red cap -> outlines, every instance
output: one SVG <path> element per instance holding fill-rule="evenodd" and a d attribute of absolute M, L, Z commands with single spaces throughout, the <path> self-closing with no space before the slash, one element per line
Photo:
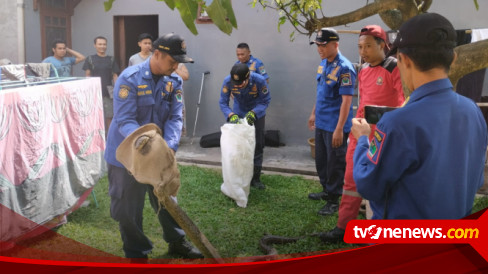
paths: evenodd
<path fill-rule="evenodd" d="M 360 32 L 360 36 L 365 35 L 370 35 L 381 39 L 386 43 L 388 43 L 387 38 L 386 32 L 379 26 L 377 25 L 368 25 L 363 28 L 362 28 Z"/>

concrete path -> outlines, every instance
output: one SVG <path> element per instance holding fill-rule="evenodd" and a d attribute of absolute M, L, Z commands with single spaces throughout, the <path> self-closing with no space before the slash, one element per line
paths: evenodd
<path fill-rule="evenodd" d="M 306 145 L 300 146 L 289 146 L 287 145 L 279 147 L 264 147 L 263 173 L 279 173 L 285 175 L 302 175 L 314 177 L 318 179 L 315 166 L 315 162 L 311 155 L 310 146 L 306 143 Z M 221 152 L 220 147 L 210 148 L 201 148 L 199 144 L 200 139 L 195 137 L 191 143 L 192 139 L 184 136 L 181 140 L 179 148 L 176 154 L 177 162 L 183 164 L 191 164 L 207 166 L 221 167 Z"/>

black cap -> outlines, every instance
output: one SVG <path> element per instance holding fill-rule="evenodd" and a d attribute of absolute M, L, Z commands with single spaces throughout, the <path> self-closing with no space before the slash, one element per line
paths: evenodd
<path fill-rule="evenodd" d="M 441 46 L 449 48 L 455 48 L 457 36 L 455 30 L 451 23 L 444 17 L 435 13 L 425 13 L 416 16 L 408 20 L 402 24 L 398 32 L 395 40 L 392 44 L 392 49 L 388 52 L 388 56 L 395 54 L 399 48 L 413 48 L 417 47 L 438 48 Z M 441 35 L 437 34 L 440 32 L 433 32 L 436 30 L 441 30 Z"/>
<path fill-rule="evenodd" d="M 182 37 L 174 33 L 170 33 L 158 38 L 157 40 L 153 42 L 153 48 L 163 52 L 169 53 L 168 54 L 179 63 L 194 63 L 193 59 L 186 55 L 186 45 Z"/>
<path fill-rule="evenodd" d="M 326 44 L 327 42 L 334 41 L 339 41 L 339 36 L 336 30 L 332 28 L 322 28 L 322 29 L 318 31 L 316 38 L 314 41 L 310 42 L 310 44 L 315 44 L 313 43 L 320 44 Z"/>
<path fill-rule="evenodd" d="M 230 73 L 231 76 L 231 80 L 232 84 L 237 85 L 241 85 L 245 80 L 249 78 L 250 72 L 250 71 L 247 65 L 242 63 L 238 63 L 233 66 Z"/>

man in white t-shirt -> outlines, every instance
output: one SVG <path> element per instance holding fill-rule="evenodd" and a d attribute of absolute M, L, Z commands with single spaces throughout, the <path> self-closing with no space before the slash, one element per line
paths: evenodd
<path fill-rule="evenodd" d="M 143 62 L 149 58 L 152 54 L 152 46 L 153 38 L 150 34 L 146 33 L 143 33 L 139 35 L 138 41 L 138 45 L 141 49 L 141 51 L 131 56 L 128 63 L 128 66 L 132 66 Z"/>

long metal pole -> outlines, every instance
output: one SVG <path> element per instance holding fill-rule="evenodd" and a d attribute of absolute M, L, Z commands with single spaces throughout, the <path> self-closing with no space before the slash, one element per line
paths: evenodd
<path fill-rule="evenodd" d="M 193 144 L 193 139 L 195 136 L 196 128 L 198 119 L 199 111 L 199 110 L 201 99 L 203 88 L 204 81 L 205 75 L 210 74 L 210 71 L 206 71 L 202 73 L 201 86 L 199 94 L 199 96 L 197 104 L 197 108 L 195 120 L 192 137 L 191 144 Z"/>

